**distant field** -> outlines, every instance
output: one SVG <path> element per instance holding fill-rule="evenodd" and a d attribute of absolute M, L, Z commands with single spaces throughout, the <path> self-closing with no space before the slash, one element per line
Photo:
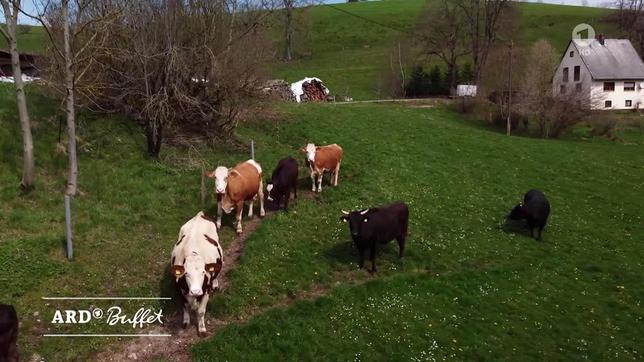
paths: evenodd
<path fill-rule="evenodd" d="M 311 54 L 288 64 L 276 63 L 273 73 L 276 77 L 294 81 L 307 76 L 317 76 L 327 83 L 332 92 L 342 95 L 349 94 L 356 100 L 380 98 L 385 95 L 378 92 L 379 80 L 390 61 L 389 57 L 399 38 L 406 39 L 407 34 L 413 27 L 419 12 L 426 2 L 422 0 L 389 0 L 385 1 L 333 5 L 333 6 L 374 22 L 358 18 L 329 7 L 319 6 L 308 10 L 313 25 L 308 35 L 310 40 L 305 49 Z M 579 23 L 590 23 L 598 33 L 603 32 L 609 36 L 615 33 L 615 28 L 600 21 L 603 15 L 607 14 L 608 9 L 528 3 L 520 3 L 521 14 L 522 33 L 517 35 L 517 42 L 528 44 L 540 39 L 547 39 L 559 50 L 563 52 L 571 36 L 572 29 Z"/>
<path fill-rule="evenodd" d="M 18 47 L 20 51 L 32 53 L 40 53 L 43 51 L 43 47 L 45 43 L 46 34 L 43 28 L 39 26 L 20 26 L 18 37 Z M 6 49 L 7 45 L 6 41 L 4 37 L 0 37 L 0 49 Z"/>

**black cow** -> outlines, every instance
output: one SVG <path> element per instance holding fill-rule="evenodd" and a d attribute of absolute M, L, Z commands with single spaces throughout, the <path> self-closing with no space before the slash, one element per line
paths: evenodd
<path fill-rule="evenodd" d="M 297 198 L 298 165 L 296 160 L 290 156 L 279 161 L 272 174 L 271 179 L 267 184 L 267 193 L 269 201 L 274 201 L 279 209 L 283 197 L 285 200 L 284 208 L 288 211 L 288 205 L 291 192 L 292 190 L 294 193 L 294 198 Z"/>
<path fill-rule="evenodd" d="M 18 353 L 16 343 L 18 331 L 18 320 L 16 312 L 13 306 L 10 305 L 0 304 L 0 361 L 5 362 L 18 362 Z"/>
<path fill-rule="evenodd" d="M 538 233 L 537 240 L 541 240 L 541 235 L 542 231 L 546 225 L 550 210 L 550 205 L 544 194 L 540 191 L 532 189 L 527 192 L 524 196 L 524 201 L 513 208 L 506 218 L 512 220 L 521 220 L 525 219 L 533 237 L 534 237 L 534 228 L 538 229 Z"/>
<path fill-rule="evenodd" d="M 377 244 L 385 244 L 394 239 L 397 240 L 399 247 L 399 256 L 402 258 L 405 246 L 405 240 L 407 233 L 409 213 L 408 208 L 404 202 L 397 202 L 390 205 L 356 211 L 349 213 L 344 211 L 341 220 L 348 222 L 352 238 L 358 250 L 359 256 L 359 265 L 361 269 L 364 265 L 364 250 L 370 249 L 370 257 L 372 264 L 372 273 L 376 271 L 375 256 Z"/>

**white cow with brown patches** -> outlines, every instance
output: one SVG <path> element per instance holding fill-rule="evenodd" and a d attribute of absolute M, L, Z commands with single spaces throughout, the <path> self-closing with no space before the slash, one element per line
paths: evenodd
<path fill-rule="evenodd" d="M 217 229 L 215 221 L 206 216 L 203 212 L 199 213 L 181 227 L 178 240 L 175 244 L 171 257 L 171 273 L 175 280 L 175 285 L 181 296 L 181 301 L 183 305 L 183 328 L 189 327 L 190 321 L 190 309 L 196 311 L 199 335 L 203 336 L 206 332 L 204 317 L 210 293 L 217 290 L 219 286 L 216 278 L 223 268 L 223 253 L 219 242 Z"/>
<path fill-rule="evenodd" d="M 333 186 L 337 186 L 339 173 L 343 152 L 342 148 L 336 144 L 316 147 L 312 142 L 303 147 L 300 151 L 306 154 L 306 161 L 309 167 L 311 180 L 312 180 L 312 191 L 316 192 L 316 181 L 317 183 L 317 192 L 321 192 L 322 188 L 323 172 L 331 172 L 331 183 Z"/>
<path fill-rule="evenodd" d="M 238 164 L 234 167 L 229 169 L 222 166 L 217 167 L 214 171 L 208 171 L 204 174 L 208 177 L 215 179 L 215 192 L 218 206 L 217 213 L 217 227 L 221 227 L 222 210 L 228 214 L 234 209 L 237 211 L 236 218 L 237 221 L 236 230 L 239 235 L 242 231 L 242 225 L 241 221 L 244 203 L 245 201 L 249 201 L 248 218 L 253 217 L 254 200 L 259 199 L 260 207 L 260 217 L 265 216 L 262 174 L 262 168 L 257 162 L 251 159 Z"/>

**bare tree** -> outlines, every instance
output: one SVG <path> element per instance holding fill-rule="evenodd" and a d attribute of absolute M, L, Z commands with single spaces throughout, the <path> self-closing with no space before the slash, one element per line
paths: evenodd
<path fill-rule="evenodd" d="M 258 94 L 263 78 L 261 65 L 270 56 L 263 30 L 263 20 L 271 13 L 265 10 L 268 5 L 254 0 L 243 1 L 231 0 L 226 1 L 196 0 L 185 2 L 174 0 L 122 1 L 123 9 L 122 15 L 109 29 L 110 36 L 98 60 L 94 73 L 101 75 L 102 107 L 125 114 L 141 123 L 145 127 L 148 155 L 157 158 L 166 134 L 182 134 L 212 139 L 223 136 L 230 136 L 239 120 L 239 112 Z"/>
<path fill-rule="evenodd" d="M 51 42 L 47 52 L 51 61 L 50 67 L 46 72 L 46 81 L 49 86 L 63 94 L 65 99 L 65 112 L 68 137 L 67 141 L 68 173 L 66 195 L 73 195 L 77 193 L 78 164 L 76 146 L 76 109 L 79 99 L 79 91 L 84 88 L 89 92 L 83 95 L 88 96 L 94 87 L 93 81 L 86 81 L 87 71 L 94 62 L 94 55 L 97 49 L 100 49 L 107 38 L 106 24 L 114 18 L 115 13 L 107 11 L 98 0 L 47 0 L 32 13 L 21 10 L 26 15 L 38 21 L 44 28 Z M 81 98 L 93 101 L 91 96 L 85 97 L 81 94 Z"/>
<path fill-rule="evenodd" d="M 592 102 L 590 89 L 566 89 L 562 92 L 553 93 L 552 84 L 552 76 L 558 64 L 557 59 L 558 54 L 552 46 L 545 40 L 540 40 L 531 47 L 524 69 L 517 107 L 518 111 L 530 122 L 535 123 L 541 137 L 557 137 L 576 124 L 585 120 L 590 114 L 589 110 Z"/>
<path fill-rule="evenodd" d="M 616 0 L 613 4 L 617 11 L 608 15 L 607 19 L 617 24 L 621 32 L 633 42 L 635 46 L 641 54 L 644 54 L 644 0 Z"/>
<path fill-rule="evenodd" d="M 450 92 L 455 91 L 457 81 L 456 77 L 457 73 L 458 61 L 465 56 L 472 52 L 467 43 L 465 23 L 461 9 L 455 5 L 453 1 L 449 0 L 441 0 L 432 4 L 420 16 L 416 29 L 416 33 L 421 42 L 421 52 L 428 56 L 435 56 L 445 63 L 449 77 L 448 81 Z"/>
<path fill-rule="evenodd" d="M 455 3 L 461 10 L 465 19 L 469 38 L 474 70 L 474 80 L 476 85 L 480 85 L 482 69 L 484 68 L 490 50 L 497 39 L 497 33 L 501 17 L 503 12 L 509 5 L 509 0 L 455 0 Z"/>
<path fill-rule="evenodd" d="M 304 7 L 308 5 L 314 4 L 316 0 L 281 0 L 283 11 L 282 10 L 284 29 L 284 60 L 291 61 L 294 53 L 294 35 L 298 27 L 296 16 L 297 15 L 296 10 L 299 7 Z M 300 17 L 306 14 L 303 12 L 299 12 Z"/>
<path fill-rule="evenodd" d="M 23 144 L 23 168 L 21 186 L 24 191 L 28 191 L 32 189 L 34 185 L 34 163 L 33 142 L 30 119 L 27 107 L 21 68 L 19 53 L 17 47 L 17 19 L 19 14 L 20 0 L 0 0 L 6 23 L 6 29 L 0 26 L 0 32 L 7 42 L 9 46 L 9 51 L 11 55 L 11 63 L 16 95 L 16 100 L 21 128 Z"/>

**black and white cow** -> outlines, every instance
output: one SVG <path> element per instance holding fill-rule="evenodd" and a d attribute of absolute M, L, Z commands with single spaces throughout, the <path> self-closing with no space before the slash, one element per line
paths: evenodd
<path fill-rule="evenodd" d="M 11 305 L 0 304 L 0 361 L 5 362 L 16 362 L 19 360 L 18 356 L 18 352 L 16 344 L 19 324 L 15 308 Z"/>
<path fill-rule="evenodd" d="M 298 165 L 297 161 L 292 157 L 287 157 L 279 161 L 271 176 L 271 180 L 268 182 L 266 187 L 269 201 L 274 201 L 277 207 L 280 208 L 281 200 L 284 199 L 284 206 L 285 210 L 288 210 L 288 205 L 291 193 L 291 190 L 294 194 L 294 198 L 297 198 Z"/>
<path fill-rule="evenodd" d="M 534 229 L 537 229 L 537 240 L 541 240 L 541 235 L 543 230 L 546 225 L 550 210 L 550 205 L 544 194 L 540 190 L 530 189 L 524 196 L 523 202 L 513 208 L 506 218 L 512 220 L 521 220 L 525 219 L 533 237 L 534 237 Z"/>
<path fill-rule="evenodd" d="M 219 286 L 216 278 L 223 268 L 223 253 L 219 242 L 216 221 L 206 216 L 202 211 L 181 227 L 178 240 L 173 249 L 171 259 L 171 273 L 175 280 L 175 284 L 180 294 L 183 307 L 183 328 L 189 327 L 190 321 L 190 309 L 196 311 L 198 320 L 198 332 L 202 337 L 206 332 L 204 317 L 210 293 L 217 290 Z"/>
<path fill-rule="evenodd" d="M 403 256 L 405 245 L 405 241 L 407 234 L 409 213 L 408 208 L 404 202 L 397 202 L 390 205 L 350 212 L 342 211 L 344 215 L 340 219 L 349 223 L 349 227 L 353 241 L 358 249 L 359 257 L 359 265 L 362 269 L 364 265 L 364 251 L 370 248 L 370 257 L 372 264 L 372 268 L 371 273 L 376 272 L 376 267 L 375 260 L 376 248 L 378 244 L 385 244 L 394 239 L 397 240 L 399 247 L 399 257 Z"/>

